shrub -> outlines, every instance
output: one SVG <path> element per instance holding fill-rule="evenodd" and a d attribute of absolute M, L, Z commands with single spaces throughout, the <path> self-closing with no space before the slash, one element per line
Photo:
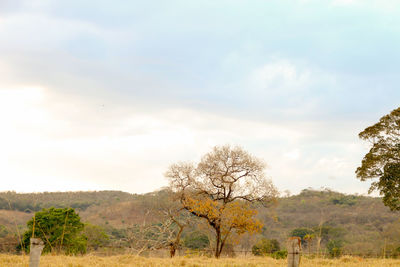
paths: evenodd
<path fill-rule="evenodd" d="M 30 240 L 34 231 L 34 236 L 42 239 L 45 244 L 44 252 L 63 251 L 68 254 L 86 253 L 86 247 L 87 237 L 81 234 L 81 233 L 84 228 L 84 224 L 80 220 L 79 215 L 71 208 L 49 208 L 35 213 L 35 216 L 27 222 L 27 226 L 28 230 L 23 234 L 23 247 L 18 245 L 17 249 L 21 250 L 22 249 L 29 250 Z"/>
<path fill-rule="evenodd" d="M 259 241 L 252 247 L 252 251 L 253 255 L 260 256 L 270 254 L 276 252 L 280 250 L 280 246 L 278 241 L 275 239 L 270 240 L 265 238 L 264 238 Z"/>
<path fill-rule="evenodd" d="M 271 254 L 271 257 L 275 259 L 283 259 L 287 258 L 287 256 L 288 252 L 285 250 L 279 250 L 281 251 L 277 251 Z"/>
<path fill-rule="evenodd" d="M 192 249 L 203 249 L 209 246 L 209 241 L 208 237 L 204 234 L 199 232 L 193 232 L 185 236 L 183 242 L 185 247 Z"/>
<path fill-rule="evenodd" d="M 343 243 L 343 241 L 341 240 L 330 240 L 327 245 L 327 248 L 330 256 L 333 257 L 340 257 L 342 253 Z"/>

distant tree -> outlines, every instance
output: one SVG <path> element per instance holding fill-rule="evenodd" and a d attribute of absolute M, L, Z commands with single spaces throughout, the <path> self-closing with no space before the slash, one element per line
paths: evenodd
<path fill-rule="evenodd" d="M 300 237 L 301 239 L 302 244 L 304 244 L 306 241 L 306 236 L 309 236 L 314 234 L 314 230 L 313 229 L 305 228 L 296 228 L 291 231 L 290 236 L 295 237 Z"/>
<path fill-rule="evenodd" d="M 364 157 L 362 161 L 361 166 L 357 168 L 356 173 L 358 178 L 362 181 L 378 178 L 378 181 L 372 182 L 369 192 L 370 191 L 378 190 L 383 197 L 383 203 L 392 210 L 400 210 L 400 107 L 391 112 L 390 114 L 384 116 L 375 124 L 367 128 L 359 134 L 360 138 L 368 141 L 371 143 L 371 147 L 369 151 Z"/>
<path fill-rule="evenodd" d="M 29 249 L 30 239 L 33 236 L 42 239 L 45 244 L 44 252 L 48 252 L 63 251 L 68 254 L 86 253 L 86 237 L 80 233 L 84 230 L 84 225 L 80 220 L 80 216 L 71 208 L 49 208 L 35 213 L 35 216 L 27 222 L 27 226 L 28 230 L 23 234 L 23 240 L 24 248 Z"/>
<path fill-rule="evenodd" d="M 130 247 L 132 248 L 132 252 L 134 252 L 138 255 L 145 251 L 155 250 L 170 247 L 171 240 L 175 233 L 171 226 L 173 222 L 171 220 L 167 220 L 159 223 L 154 223 L 136 224 L 126 229 L 127 236 L 126 238 L 128 242 Z"/>
<path fill-rule="evenodd" d="M 219 257 L 229 237 L 235 234 L 239 236 L 246 232 L 252 233 L 259 232 L 262 227 L 261 222 L 253 216 L 258 212 L 250 207 L 249 203 L 260 203 L 267 205 L 273 202 L 277 195 L 277 191 L 271 182 L 264 177 L 264 163 L 239 147 L 217 146 L 210 153 L 206 154 L 196 166 L 190 163 L 179 163 L 171 165 L 165 175 L 170 181 L 171 189 L 178 195 L 181 206 L 193 215 L 205 220 L 215 233 L 215 257 Z"/>

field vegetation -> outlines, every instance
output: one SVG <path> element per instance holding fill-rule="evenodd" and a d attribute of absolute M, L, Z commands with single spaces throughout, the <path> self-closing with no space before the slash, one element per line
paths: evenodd
<path fill-rule="evenodd" d="M 287 267 L 287 261 L 282 259 L 278 260 L 268 257 L 229 258 L 222 258 L 218 259 L 205 257 L 176 257 L 172 259 L 166 258 L 147 258 L 128 255 L 123 255 L 107 257 L 103 257 L 88 255 L 82 257 L 72 256 L 58 256 L 46 255 L 41 257 L 41 267 L 109 267 L 111 266 L 116 267 L 141 266 L 145 267 L 160 266 L 190 266 L 195 267 L 216 266 L 237 267 L 241 266 L 252 267 L 258 266 L 279 267 Z M 303 257 L 300 265 L 309 267 L 320 266 L 353 267 L 392 267 L 400 265 L 400 260 L 392 259 L 366 259 L 355 257 L 344 257 L 337 259 L 308 259 Z M 29 262 L 28 256 L 7 255 L 3 254 L 0 257 L 0 266 L 9 267 L 27 267 Z"/>

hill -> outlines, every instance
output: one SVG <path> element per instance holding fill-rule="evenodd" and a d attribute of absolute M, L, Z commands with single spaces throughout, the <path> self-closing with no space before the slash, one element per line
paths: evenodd
<path fill-rule="evenodd" d="M 345 254 L 380 255 L 383 250 L 395 252 L 400 245 L 400 231 L 399 214 L 391 211 L 383 205 L 380 198 L 355 195 L 348 195 L 328 190 L 319 191 L 310 189 L 306 189 L 297 195 L 279 198 L 277 205 L 269 209 L 258 207 L 258 215 L 264 224 L 263 232 L 255 236 L 244 236 L 239 245 L 242 250 L 249 250 L 261 238 L 276 239 L 283 245 L 287 237 L 296 233 L 312 233 L 315 237 L 304 245 L 305 250 L 315 251 L 318 246 L 318 237 L 320 237 L 320 244 L 322 249 L 327 247 L 330 241 L 341 242 Z M 160 219 L 156 214 L 149 213 L 164 201 L 169 192 L 163 190 L 154 192 L 141 195 L 131 194 L 119 191 L 79 192 L 66 192 L 21 194 L 13 192 L 6 192 L 0 193 L 0 238 L 16 238 L 16 223 L 19 231 L 23 231 L 26 221 L 32 217 L 34 211 L 53 206 L 58 207 L 72 207 L 76 209 L 84 221 L 103 227 L 114 241 L 120 239 L 126 235 L 126 229 L 135 224 L 139 224 L 144 221 L 157 223 Z M 206 231 L 196 223 L 184 231 L 183 239 L 188 238 L 191 234 Z"/>

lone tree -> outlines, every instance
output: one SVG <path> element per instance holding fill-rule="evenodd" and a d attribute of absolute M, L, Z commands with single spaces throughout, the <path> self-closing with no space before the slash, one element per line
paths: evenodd
<path fill-rule="evenodd" d="M 33 237 L 41 238 L 45 244 L 44 252 L 59 252 L 63 250 L 65 253 L 70 254 L 85 253 L 87 240 L 86 236 L 82 235 L 81 233 L 84 228 L 84 224 L 80 220 L 80 216 L 71 208 L 56 208 L 52 207 L 35 213 L 35 216 L 27 222 L 27 229 L 23 236 L 23 245 L 26 250 L 29 248 L 30 238 Z"/>
<path fill-rule="evenodd" d="M 171 165 L 165 175 L 169 179 L 171 188 L 176 193 L 183 208 L 195 216 L 204 219 L 215 232 L 215 257 L 219 257 L 228 238 L 233 234 L 241 235 L 246 232 L 253 233 L 259 232 L 262 227 L 261 222 L 255 218 L 257 211 L 251 208 L 251 203 L 260 203 L 266 206 L 270 204 L 276 199 L 277 191 L 271 181 L 266 179 L 264 174 L 265 164 L 259 159 L 251 155 L 239 147 L 231 147 L 227 145 L 221 147 L 217 146 L 210 152 L 204 156 L 197 165 L 189 163 L 178 163 Z"/>
<path fill-rule="evenodd" d="M 363 158 L 361 166 L 357 168 L 356 173 L 358 178 L 362 181 L 369 179 L 379 178 L 378 180 L 373 182 L 370 187 L 369 192 L 376 190 L 382 195 L 384 204 L 392 210 L 400 210 L 400 107 L 391 112 L 390 114 L 384 116 L 375 124 L 367 128 L 359 134 L 359 137 L 370 142 L 372 146 L 367 154 Z"/>

